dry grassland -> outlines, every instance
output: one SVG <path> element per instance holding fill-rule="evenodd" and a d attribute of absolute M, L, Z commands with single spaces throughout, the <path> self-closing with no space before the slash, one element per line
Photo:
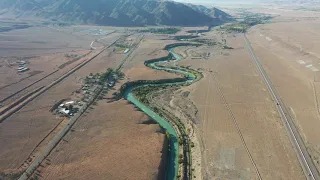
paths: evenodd
<path fill-rule="evenodd" d="M 266 71 L 270 77 L 280 96 L 286 105 L 292 118 L 297 126 L 318 169 L 320 168 L 320 135 L 318 128 L 320 125 L 320 116 L 318 103 L 320 96 L 319 97 L 320 86 L 319 81 L 320 65 L 320 55 L 318 51 L 320 44 L 318 33 L 320 20 L 310 21 L 283 23 L 265 25 L 261 25 L 254 28 L 249 32 L 249 37 L 253 44 L 253 47 L 263 64 Z"/>
<path fill-rule="evenodd" d="M 158 125 L 150 125 L 140 124 L 149 119 L 145 115 L 123 100 L 117 102 L 109 103 L 105 100 L 100 102 L 77 122 L 72 130 L 58 146 L 37 171 L 39 175 L 45 179 L 53 179 L 57 178 L 64 179 L 82 179 L 93 178 L 98 179 L 102 178 L 113 179 L 152 179 L 156 178 L 163 179 L 164 175 L 166 154 L 167 147 L 165 137 Z M 156 72 L 143 66 L 144 61 L 155 57 L 153 53 L 155 48 L 145 43 L 150 41 L 146 40 L 139 47 L 124 66 L 124 70 L 127 78 L 131 80 L 142 79 L 147 79 L 170 78 L 174 76 L 164 72 Z M 164 55 L 161 51 L 155 52 L 160 58 Z M 111 97 L 113 90 L 106 96 Z M 158 41 L 160 48 L 163 45 Z M 135 64 L 139 67 L 138 71 L 136 66 L 131 65 Z M 119 88 L 120 85 L 114 89 Z"/>
<path fill-rule="evenodd" d="M 170 73 L 169 73 L 162 71 L 156 71 L 149 68 L 144 65 L 144 63 L 146 60 L 158 58 L 163 57 L 168 55 L 168 51 L 162 49 L 166 46 L 164 45 L 170 44 L 175 42 L 176 41 L 167 40 L 165 41 L 160 39 L 166 38 L 166 36 L 159 36 L 149 35 L 145 37 L 145 38 L 142 42 L 137 50 L 131 54 L 132 58 L 128 60 L 124 66 L 124 72 L 127 76 L 129 81 L 140 80 L 150 80 L 163 79 L 179 77 L 177 75 Z"/>
<path fill-rule="evenodd" d="M 117 102 L 109 103 L 102 101 L 76 123 L 72 130 L 54 150 L 47 159 L 37 171 L 43 179 L 124 179 L 132 179 L 141 180 L 158 179 L 164 179 L 164 174 L 165 164 L 160 164 L 163 157 L 165 161 L 167 144 L 165 137 L 158 124 L 139 124 L 149 119 L 145 115 L 123 100 Z"/>
<path fill-rule="evenodd" d="M 2 99 L 33 83 L 42 78 L 58 70 L 59 71 L 51 75 L 41 82 L 38 83 L 33 87 L 47 84 L 68 71 L 77 65 L 85 60 L 85 58 L 80 58 L 91 52 L 88 50 L 83 50 L 74 52 L 54 54 L 32 58 L 24 61 L 29 63 L 25 66 L 31 69 L 28 72 L 20 73 L 17 72 L 18 65 L 15 64 L 19 58 L 3 58 L 1 63 L 5 64 L 7 60 L 9 63 L 13 64 L 12 66 L 4 65 L 0 68 L 2 75 L 0 91 L 0 95 L 1 99 Z M 80 59 L 74 62 L 74 58 L 66 58 L 65 55 L 70 54 L 77 55 Z M 22 92 L 20 95 L 26 94 Z M 16 96 L 15 98 L 16 100 L 19 96 Z M 5 103 L 8 104 L 8 102 Z"/>
<path fill-rule="evenodd" d="M 197 170 L 202 169 L 203 179 L 229 179 L 240 180 L 258 179 L 258 174 L 264 179 L 305 179 L 296 155 L 277 112 L 275 105 L 246 48 L 242 35 L 224 34 L 213 30 L 203 37 L 220 43 L 224 38 L 234 50 L 223 50 L 218 46 L 183 47 L 175 48 L 176 52 L 185 58 L 177 64 L 202 71 L 204 78 L 200 81 L 181 90 L 190 93 L 187 100 L 180 101 L 194 104 L 198 109 L 192 109 L 194 128 L 202 154 L 202 163 L 198 162 Z M 158 124 L 140 124 L 149 120 L 146 116 L 124 100 L 113 102 L 104 99 L 85 113 L 37 170 L 35 174 L 43 179 L 163 179 L 166 160 L 167 140 Z M 319 100 L 320 96 L 320 55 L 317 51 L 320 47 L 318 34 L 320 21 L 311 19 L 308 14 L 293 16 L 287 13 L 284 18 L 277 19 L 277 23 L 256 26 L 249 31 L 248 36 L 257 55 L 260 59 L 273 84 L 282 98 L 301 133 L 316 164 L 320 167 L 320 134 L 317 128 L 320 124 Z M 0 53 L 7 57 L 0 59 L 0 88 L 0 100 L 59 68 L 59 71 L 6 101 L 7 104 L 38 87 L 48 84 L 83 61 L 80 60 L 69 63 L 64 53 L 87 54 L 91 41 L 101 38 L 81 30 L 88 28 L 86 25 L 69 28 L 32 28 L 0 34 Z M 84 78 L 90 73 L 104 72 L 109 68 L 117 68 L 125 54 L 115 53 L 111 47 L 85 66 L 31 102 L 0 124 L 0 170 L 7 172 L 17 172 L 28 166 L 28 161 L 32 159 L 54 135 L 47 136 L 51 131 L 56 132 L 67 120 L 55 116 L 48 110 L 59 100 L 72 96 L 76 90 L 80 89 Z M 126 78 L 107 94 L 106 99 L 125 81 L 173 78 L 179 76 L 165 72 L 152 70 L 144 66 L 144 61 L 165 56 L 169 53 L 163 49 L 165 45 L 177 42 L 172 40 L 163 40 L 170 36 L 148 34 L 134 52 L 130 55 L 123 67 Z M 29 60 L 31 72 L 20 74 L 16 74 L 16 67 L 8 67 L 11 62 L 16 61 L 12 56 L 37 56 Z M 162 105 L 178 103 L 180 94 L 161 96 Z M 116 33 L 93 44 L 98 47 L 109 44 L 122 34 Z M 179 35 L 184 35 L 186 30 L 191 30 L 195 28 L 185 28 Z M 39 72 L 33 76 L 28 77 L 32 72 Z M 279 10 L 268 10 L 276 14 Z M 106 31 L 117 30 L 107 27 Z M 283 22 L 288 20 L 297 22 Z"/>
<path fill-rule="evenodd" d="M 204 79 L 190 87 L 191 95 L 191 99 L 198 108 L 200 116 L 200 125 L 198 125 L 198 132 L 201 137 L 203 160 L 203 174 L 206 179 L 257 179 L 257 172 L 253 165 L 256 164 L 258 171 L 263 179 L 303 179 L 304 177 L 297 158 L 284 129 L 274 104 L 263 82 L 256 69 L 255 65 L 251 62 L 251 58 L 244 45 L 244 39 L 240 36 L 228 36 L 227 41 L 235 50 L 222 50 L 218 48 L 210 47 L 200 47 L 193 50 L 197 52 L 211 52 L 210 58 L 206 59 L 189 59 L 181 62 L 182 65 L 203 69 L 204 73 Z M 235 123 L 236 122 L 243 137 L 244 142 L 242 142 Z M 253 163 L 248 157 L 252 157 Z M 246 150 L 245 146 L 247 146 L 249 153 Z"/>
<path fill-rule="evenodd" d="M 120 62 L 124 55 L 112 55 L 112 50 L 107 50 L 91 62 L 78 71 L 73 74 L 64 81 L 55 86 L 42 95 L 37 98 L 26 106 L 0 124 L 1 139 L 0 140 L 1 147 L 0 156 L 0 162 L 1 170 L 16 170 L 27 160 L 30 154 L 41 140 L 60 123 L 62 119 L 55 117 L 49 110 L 55 103 L 61 99 L 70 97 L 73 93 L 75 91 L 81 87 L 83 78 L 91 72 L 103 72 L 110 67 L 116 67 Z M 37 83 L 35 87 L 48 84 L 65 72 L 69 70 L 77 64 L 77 62 L 69 65 L 59 71 L 59 74 L 50 76 L 42 82 Z M 39 59 L 31 60 L 29 61 L 35 61 L 30 63 L 31 67 L 34 64 L 41 68 L 49 68 L 40 61 L 41 57 Z M 22 81 L 14 85 L 13 89 L 23 88 L 28 82 Z M 43 58 L 45 64 L 47 58 L 49 62 L 54 61 L 55 56 L 51 57 Z M 50 136 L 44 140 L 40 146 L 41 147 L 47 143 L 52 136 Z M 31 88 L 25 91 L 30 91 Z M 39 146 L 38 148 L 35 150 L 39 150 Z"/>
<path fill-rule="evenodd" d="M 0 140 L 1 147 L 0 156 L 0 166 L 2 170 L 18 168 L 27 159 L 34 148 L 61 120 L 54 115 L 49 111 L 53 105 L 61 99 L 67 98 L 71 96 L 73 92 L 81 88 L 83 78 L 89 74 L 89 72 L 103 72 L 109 67 L 115 67 L 120 63 L 117 57 L 107 57 L 110 51 L 106 51 L 91 62 L 70 76 L 64 81 L 56 85 L 34 100 L 0 124 L 1 139 Z M 48 137 L 41 145 L 45 145 L 49 141 Z"/>
<path fill-rule="evenodd" d="M 1 33 L 0 36 L 0 52 L 1 56 L 9 57 L 12 56 L 18 56 L 37 55 L 49 53 L 66 52 L 78 49 L 86 49 L 90 48 L 90 44 L 93 38 L 89 37 L 78 37 L 70 36 L 70 34 L 64 33 L 55 29 L 46 27 L 33 27 L 28 29 L 14 30 L 9 32 Z"/>
<path fill-rule="evenodd" d="M 0 63 L 0 72 L 3 78 L 0 81 L 1 86 L 0 89 L 0 101 L 5 105 L 19 98 L 29 92 L 39 87 L 44 86 L 61 76 L 72 69 L 72 68 L 88 59 L 95 51 L 89 54 L 89 50 L 82 49 L 78 50 L 74 50 L 69 52 L 60 53 L 40 54 L 29 59 L 30 56 L 26 56 L 2 57 Z M 21 73 L 17 73 L 18 64 L 14 64 L 21 59 L 26 61 L 29 63 L 25 66 L 31 69 L 27 72 Z M 112 34 L 104 39 L 109 44 L 113 42 L 120 37 L 121 34 Z M 15 93 L 39 80 L 42 80 L 37 83 L 22 91 L 11 98 L 7 99 L 7 97 Z M 69 55 L 77 55 L 77 57 L 65 57 Z M 115 58 L 120 58 L 124 55 L 116 55 L 119 57 L 112 57 Z M 88 47 L 92 41 L 87 41 Z M 84 55 L 88 54 L 88 56 Z M 50 75 L 47 77 L 45 76 Z"/>
<path fill-rule="evenodd" d="M 50 155 L 50 156 L 35 173 L 45 179 L 86 179 L 90 178 L 99 179 L 108 177 L 108 179 L 151 179 L 158 178 L 163 179 L 164 173 L 167 148 L 165 136 L 162 132 L 158 125 L 151 125 L 139 124 L 148 119 L 143 113 L 137 111 L 133 106 L 128 104 L 123 100 L 109 104 L 106 100 L 102 100 L 89 113 L 82 117 L 75 125 L 73 129 Z M 71 75 L 65 80 L 52 88 L 0 124 L 1 139 L 0 140 L 1 147 L 0 156 L 0 168 L 9 172 L 16 172 L 26 167 L 28 164 L 23 161 L 34 158 L 37 154 L 54 135 L 48 136 L 36 149 L 36 151 L 29 156 L 32 151 L 41 140 L 61 122 L 66 123 L 48 111 L 57 101 L 72 96 L 76 90 L 80 89 L 84 77 L 90 73 L 101 72 L 105 72 L 109 68 L 116 68 L 121 62 L 125 55 L 114 53 L 111 47 L 85 66 Z M 156 72 L 142 66 L 144 61 L 155 57 L 154 52 L 160 57 L 164 56 L 163 51 L 155 52 L 155 48 L 147 44 L 142 43 L 140 48 L 128 59 L 128 66 L 126 63 L 123 71 L 127 73 L 128 79 L 147 79 L 170 78 L 175 76 L 165 72 Z M 163 48 L 161 41 L 157 41 L 159 47 Z M 115 90 L 107 94 L 109 98 Z M 141 67 L 137 71 L 135 64 Z M 56 132 L 60 125 L 53 131 Z"/>

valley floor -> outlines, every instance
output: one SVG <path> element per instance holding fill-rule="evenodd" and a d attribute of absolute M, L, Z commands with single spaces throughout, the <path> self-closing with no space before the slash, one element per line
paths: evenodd
<path fill-rule="evenodd" d="M 47 51 L 30 53 L 24 49 L 25 43 L 19 44 L 0 59 L 0 80 L 1 110 L 9 104 L 40 87 L 48 84 L 98 52 L 103 47 L 122 37 L 121 45 L 113 45 L 76 72 L 41 95 L 12 115 L 0 124 L 0 174 L 19 174 L 24 170 L 59 129 L 69 121 L 53 114 L 49 111 L 58 100 L 71 97 L 77 90 L 81 89 L 84 78 L 91 73 L 105 72 L 109 68 L 117 68 L 127 55 L 121 46 L 138 43 L 137 47 L 128 57 L 122 67 L 125 77 L 79 119 L 62 140 L 36 170 L 34 176 L 44 179 L 164 179 L 167 158 L 168 140 L 162 129 L 131 104 L 124 100 L 110 102 L 113 93 L 117 91 L 123 83 L 128 81 L 165 79 L 179 76 L 161 71 L 156 71 L 145 67 L 144 61 L 167 55 L 167 51 L 163 50 L 164 46 L 178 41 L 167 35 L 144 34 L 144 39 L 139 42 L 140 32 L 126 37 L 124 29 L 103 27 L 109 32 L 118 31 L 105 37 L 89 35 L 81 31 L 74 31 L 79 27 L 56 29 L 49 28 L 51 33 L 70 35 L 66 41 L 49 39 L 56 42 L 51 47 L 66 47 L 67 51 Z M 185 59 L 171 65 L 188 67 L 200 71 L 204 77 L 198 82 L 188 87 L 169 88 L 152 94 L 154 103 L 163 107 L 182 120 L 186 124 L 188 134 L 195 146 L 192 151 L 194 167 L 194 179 L 230 179 L 237 180 L 266 179 L 306 179 L 303 171 L 277 110 L 276 105 L 259 73 L 245 44 L 243 34 L 229 33 L 215 30 L 201 34 L 199 38 L 221 43 L 225 41 L 232 49 L 225 49 L 218 45 L 203 45 L 199 47 L 178 47 L 173 50 Z M 310 12 L 293 16 L 292 11 L 271 10 L 280 15 L 273 23 L 254 26 L 248 31 L 247 35 L 268 76 L 282 99 L 301 135 L 316 166 L 320 170 L 320 130 L 320 112 L 319 108 L 320 88 L 320 55 L 318 51 L 320 39 L 318 35 L 320 25 L 319 14 L 313 14 L 314 18 L 310 18 Z M 15 64 L 19 59 L 29 57 L 28 64 L 33 71 L 22 74 L 17 73 Z M 24 35 L 15 40 L 20 43 L 33 31 L 40 30 L 36 28 L 16 31 Z M 0 47 L 12 38 L 12 32 L 0 34 Z M 29 85 L 51 72 L 55 73 L 34 84 Z M 189 27 L 182 30 L 178 35 L 185 35 L 187 30 L 193 30 Z M 78 60 L 67 58 L 70 56 L 80 56 Z M 40 37 L 44 38 L 48 35 L 41 32 Z M 80 37 L 83 39 L 73 42 L 68 42 Z M 17 52 L 17 57 L 9 56 Z M 33 46 L 39 46 L 36 41 Z M 79 29 L 91 27 L 86 26 Z"/>
<path fill-rule="evenodd" d="M 291 145 L 271 97 L 254 64 L 252 63 L 250 55 L 245 47 L 245 43 L 242 35 L 226 35 L 227 43 L 235 49 L 231 50 L 222 50 L 218 48 L 204 47 L 200 47 L 193 51 L 200 52 L 211 52 L 209 59 L 189 59 L 180 63 L 185 66 L 189 65 L 194 68 L 200 68 L 204 73 L 204 79 L 189 88 L 190 93 L 190 97 L 199 111 L 199 123 L 197 126 L 197 131 L 201 138 L 201 142 L 203 165 L 203 176 L 208 179 L 258 179 L 258 174 L 264 179 L 303 179 L 304 176 L 298 160 L 294 151 Z M 220 35 L 212 33 L 212 37 Z"/>

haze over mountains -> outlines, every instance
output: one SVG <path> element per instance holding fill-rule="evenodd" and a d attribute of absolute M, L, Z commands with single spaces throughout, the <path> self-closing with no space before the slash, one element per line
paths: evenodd
<path fill-rule="evenodd" d="M 175 0 L 175 1 L 183 3 L 190 3 L 201 4 L 209 6 L 216 5 L 224 5 L 247 4 L 261 4 L 259 3 L 268 4 L 289 5 L 302 5 L 300 6 L 307 5 L 320 5 L 320 1 L 318 0 Z"/>
<path fill-rule="evenodd" d="M 0 15 L 5 15 L 8 13 L 14 14 L 17 16 L 36 16 L 48 19 L 84 24 L 91 24 L 117 26 L 133 26 L 156 25 L 183 26 L 215 25 L 220 24 L 231 19 L 229 15 L 222 11 L 216 8 L 211 8 L 211 9 L 201 6 L 181 3 L 170 1 L 144 0 L 27 0 L 0 0 Z"/>

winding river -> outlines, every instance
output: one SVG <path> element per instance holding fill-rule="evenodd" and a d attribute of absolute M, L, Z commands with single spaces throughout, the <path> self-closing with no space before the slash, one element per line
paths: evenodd
<path fill-rule="evenodd" d="M 159 65 L 168 62 L 172 62 L 179 61 L 183 58 L 173 52 L 174 48 L 180 46 L 193 45 L 191 44 L 172 44 L 165 47 L 165 49 L 169 51 L 169 56 L 165 58 L 161 58 L 156 60 L 150 60 L 145 62 L 145 66 L 158 70 L 163 70 L 168 72 L 181 74 L 185 77 L 183 81 L 175 82 L 167 82 L 155 84 L 145 83 L 136 85 L 129 88 L 125 91 L 124 95 L 125 99 L 131 102 L 138 108 L 150 117 L 154 119 L 158 124 L 170 134 L 170 147 L 168 164 L 167 169 L 167 180 L 174 180 L 177 178 L 179 165 L 178 162 L 179 147 L 178 140 L 179 138 L 175 130 L 171 124 L 165 119 L 153 111 L 148 107 L 142 103 L 134 96 L 132 91 L 136 88 L 145 86 L 174 85 L 178 86 L 181 85 L 190 85 L 196 80 L 196 76 L 182 68 L 167 67 Z M 198 46 L 195 43 L 194 46 Z"/>

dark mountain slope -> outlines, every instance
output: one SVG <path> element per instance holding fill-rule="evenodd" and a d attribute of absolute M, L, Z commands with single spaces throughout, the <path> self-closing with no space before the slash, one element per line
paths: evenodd
<path fill-rule="evenodd" d="M 200 5 L 187 4 L 188 6 L 198 12 L 206 14 L 206 15 L 211 17 L 213 18 L 217 18 L 223 21 L 227 21 L 232 20 L 232 17 L 228 14 L 217 8 L 208 8 L 204 6 Z"/>
<path fill-rule="evenodd" d="M 0 9 L 19 15 L 24 14 L 42 17 L 49 19 L 57 19 L 62 21 L 78 23 L 119 26 L 132 26 L 155 25 L 184 26 L 212 25 L 221 23 L 228 20 L 229 15 L 215 8 L 213 9 L 209 9 L 203 6 L 188 5 L 169 1 L 145 0 L 0 0 Z"/>

